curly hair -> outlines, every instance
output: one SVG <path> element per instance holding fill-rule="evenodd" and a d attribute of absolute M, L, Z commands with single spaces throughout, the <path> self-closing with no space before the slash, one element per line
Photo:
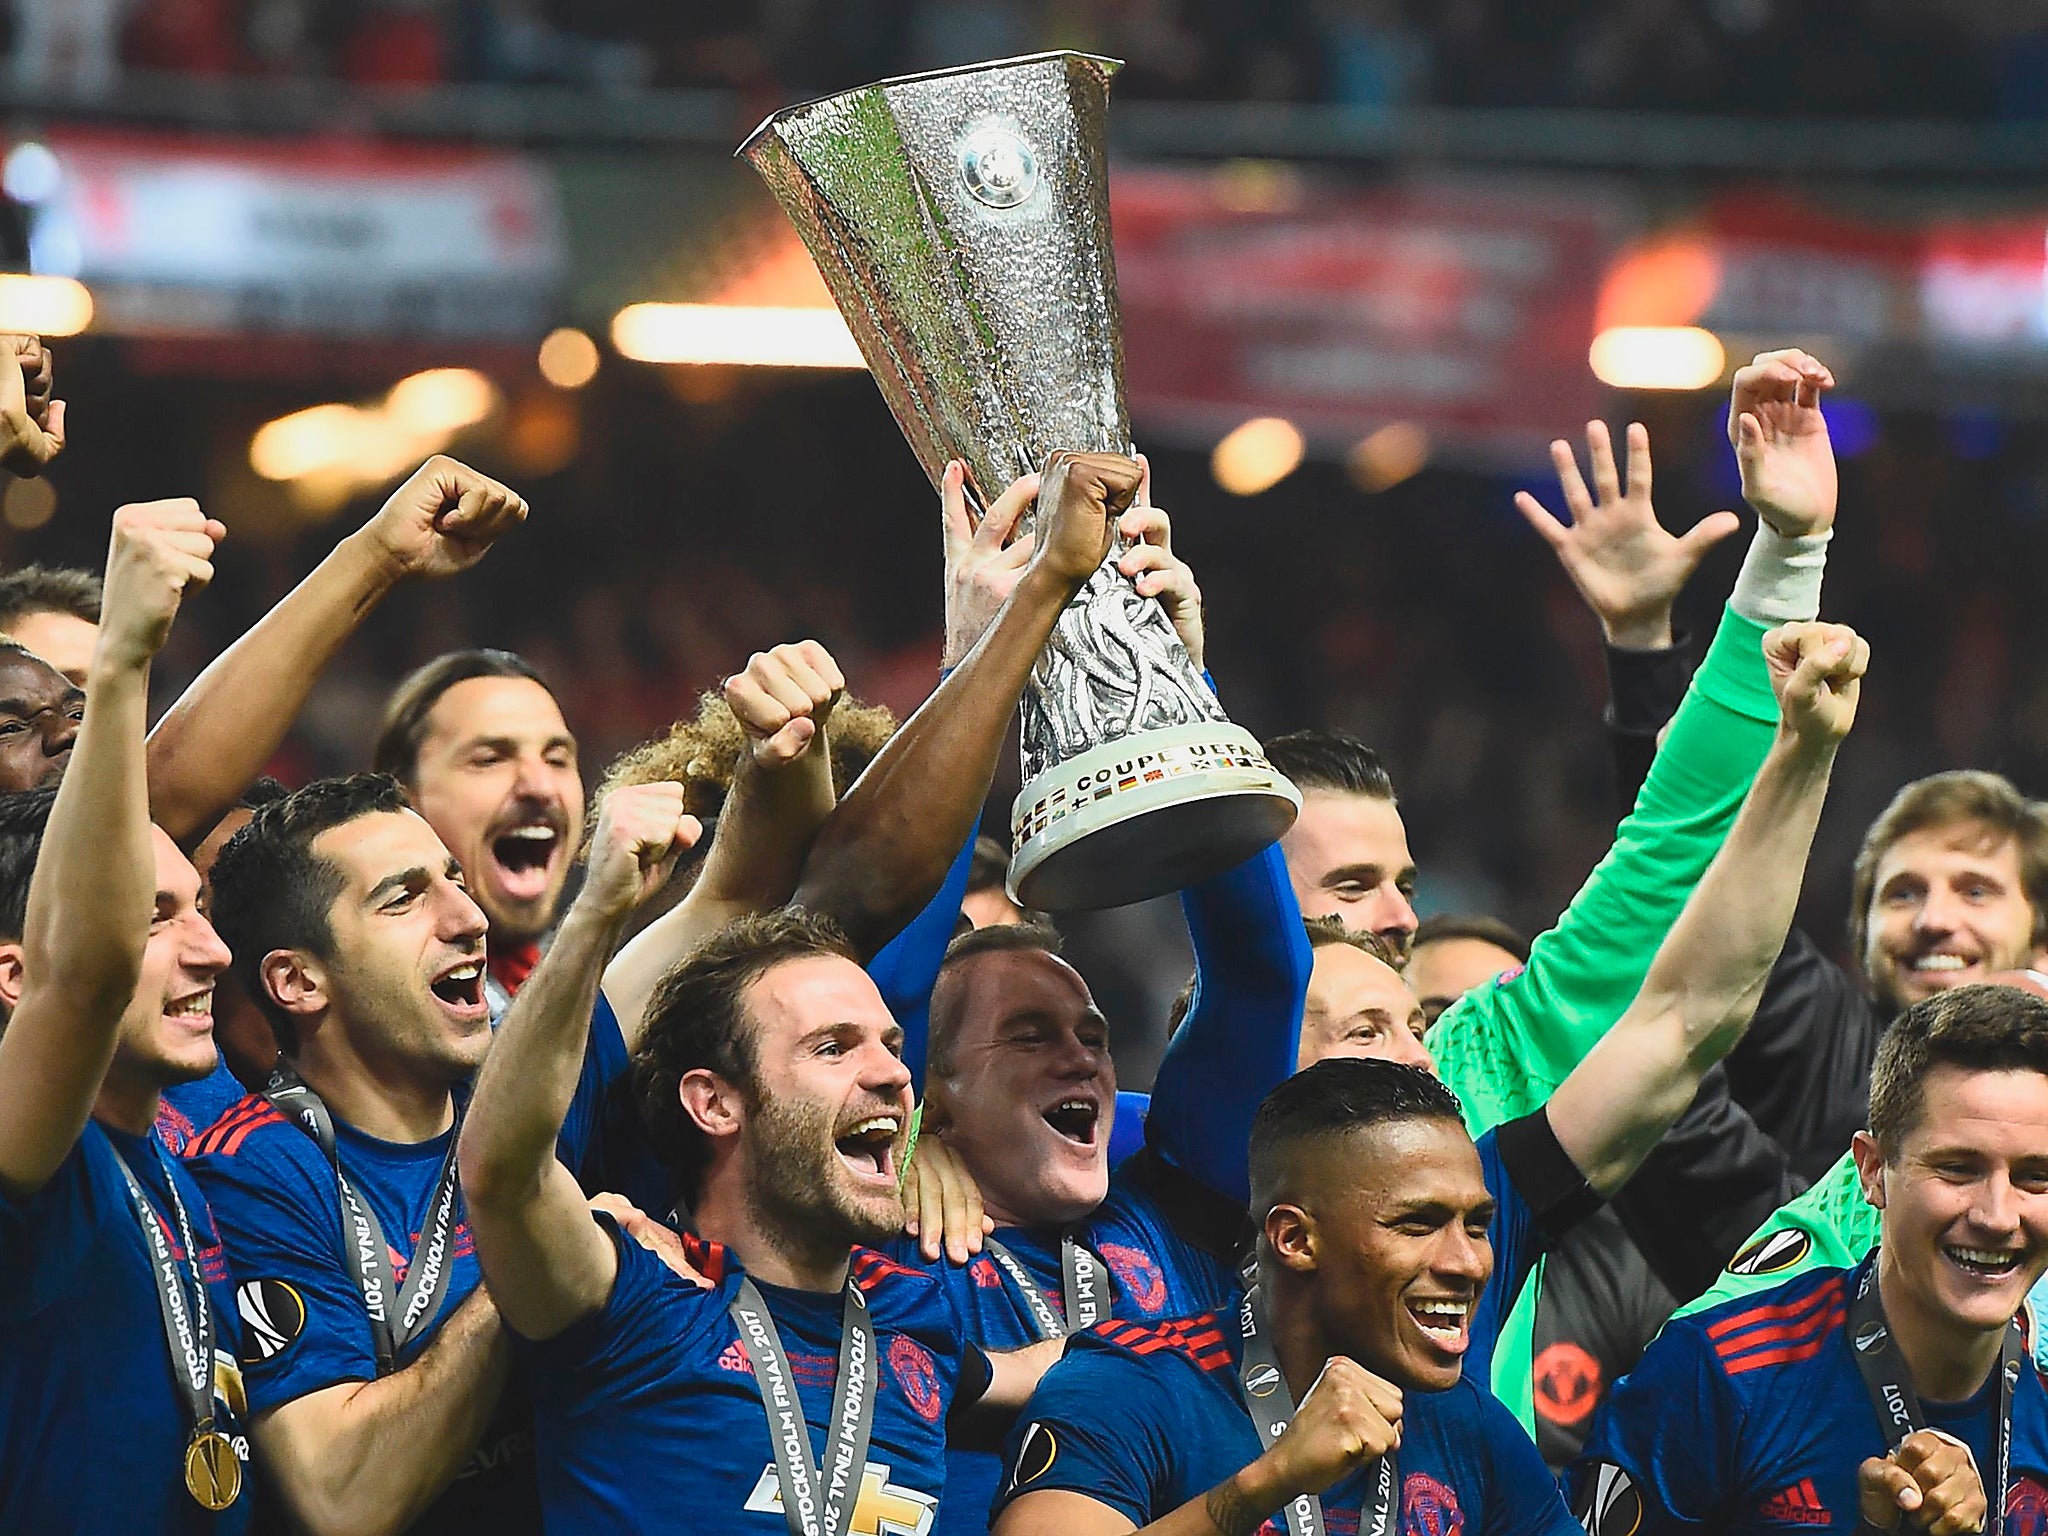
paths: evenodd
<path fill-rule="evenodd" d="M 743 729 L 719 690 L 704 691 L 693 718 L 677 721 L 665 734 L 624 752 L 607 769 L 592 800 L 591 825 L 595 824 L 596 808 L 610 791 L 621 786 L 673 781 L 685 786 L 685 810 L 707 822 L 718 815 L 731 788 L 735 768 L 748 743 Z M 833 707 L 828 724 L 835 790 L 842 796 L 897 729 L 898 720 L 887 707 L 865 703 L 847 694 Z"/>

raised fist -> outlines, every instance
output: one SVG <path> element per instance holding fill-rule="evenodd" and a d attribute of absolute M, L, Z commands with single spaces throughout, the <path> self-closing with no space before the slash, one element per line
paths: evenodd
<path fill-rule="evenodd" d="M 589 900 L 608 918 L 624 917 L 662 888 L 682 853 L 694 845 L 703 831 L 697 818 L 684 812 L 684 788 L 675 782 L 660 782 L 615 788 L 603 800 L 589 851 L 584 889 L 579 900 Z"/>
<path fill-rule="evenodd" d="M 123 506 L 114 514 L 105 579 L 102 617 L 93 673 L 99 675 L 101 658 L 123 668 L 144 665 L 161 649 L 187 588 L 204 587 L 213 577 L 212 553 L 226 533 L 224 525 L 205 516 L 195 499 L 177 498 Z"/>
<path fill-rule="evenodd" d="M 1290 1499 L 1304 1493 L 1319 1494 L 1356 1469 L 1399 1446 L 1403 1408 L 1401 1390 L 1344 1356 L 1331 1357 L 1280 1438 L 1265 1453 L 1276 1482 Z"/>
<path fill-rule="evenodd" d="M 845 689 L 843 677 L 834 659 L 819 642 L 806 640 L 754 654 L 745 670 L 725 680 L 723 696 L 745 732 L 755 767 L 772 770 L 798 760 L 826 726 L 831 710 Z"/>
<path fill-rule="evenodd" d="M 1764 652 L 1772 686 L 1779 702 L 1781 727 L 1805 742 L 1830 746 L 1845 737 L 1853 724 L 1863 678 L 1870 658 L 1869 644 L 1846 626 L 1814 622 L 1783 624 L 1765 635 Z"/>
<path fill-rule="evenodd" d="M 1859 1512 L 1862 1523 L 1878 1531 L 1921 1531 L 1933 1536 L 1960 1536 L 1983 1531 L 1989 1507 L 1980 1475 L 1968 1448 L 1959 1441 L 1929 1429 L 1911 1433 L 1890 1456 L 1868 1458 L 1858 1467 Z"/>
<path fill-rule="evenodd" d="M 1040 480 L 1038 546 L 1033 564 L 1076 589 L 1093 575 L 1111 548 L 1114 524 L 1135 502 L 1144 474 L 1137 461 L 1115 454 L 1062 452 L 1052 454 Z"/>
<path fill-rule="evenodd" d="M 1729 440 L 1736 452 L 1745 499 L 1777 533 L 1791 538 L 1831 530 L 1837 503 L 1837 468 L 1819 396 L 1835 384 L 1831 372 L 1809 354 L 1794 348 L 1760 354 L 1734 375 L 1727 426 Z"/>
<path fill-rule="evenodd" d="M 399 577 L 445 577 L 474 567 L 500 535 L 522 522 L 528 514 L 528 504 L 508 487 L 445 455 L 434 455 L 400 485 L 361 531 Z"/>
<path fill-rule="evenodd" d="M 65 447 L 64 402 L 51 399 L 51 356 L 36 337 L 0 334 L 0 468 L 26 479 L 38 475 Z"/>

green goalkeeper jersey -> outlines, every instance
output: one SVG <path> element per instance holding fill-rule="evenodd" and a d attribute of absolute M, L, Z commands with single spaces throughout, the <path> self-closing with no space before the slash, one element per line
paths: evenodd
<path fill-rule="evenodd" d="M 1773 738 L 1779 714 L 1761 649 L 1765 627 L 1725 609 L 1716 635 L 1686 694 L 1629 817 L 1620 825 L 1613 845 L 1555 925 L 1534 942 L 1527 966 L 1458 1000 L 1429 1032 L 1429 1049 L 1442 1077 L 1459 1095 L 1473 1135 L 1539 1108 L 1635 998 L 1661 943 L 1726 837 Z M 1525 1287 L 1498 1345 L 1493 1374 L 1496 1395 L 1534 1432 L 1530 1362 L 1537 1284 Z"/>

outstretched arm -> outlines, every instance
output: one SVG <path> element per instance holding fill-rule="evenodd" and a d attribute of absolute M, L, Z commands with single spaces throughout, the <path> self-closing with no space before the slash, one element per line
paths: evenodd
<path fill-rule="evenodd" d="M 1546 1112 L 1558 1140 L 1597 1192 L 1609 1195 L 1620 1187 L 1693 1098 L 1707 1069 L 1729 1051 L 1746 1027 L 1789 928 L 1837 749 L 1853 719 L 1869 647 L 1839 625 L 1787 625 L 1769 635 L 1764 648 L 1781 709 L 1781 726 L 1732 830 L 1659 949 L 1638 998 L 1552 1096 Z"/>
<path fill-rule="evenodd" d="M 1181 898 L 1195 961 L 1195 991 L 1186 1017 L 1173 1035 L 1157 1073 L 1145 1127 L 1146 1145 L 1236 1207 L 1250 1200 L 1246 1152 L 1252 1116 L 1267 1093 L 1294 1072 L 1312 958 L 1283 855 L 1277 842 L 1233 869 L 1183 891 Z M 1149 472 L 1141 504 L 1123 516 L 1118 532 L 1135 541 L 1120 563 L 1145 595 L 1159 598 L 1197 667 L 1205 655 L 1200 592 L 1190 568 L 1172 552 L 1170 517 L 1149 501 Z"/>
<path fill-rule="evenodd" d="M 1111 524 L 1131 505 L 1139 484 L 1140 466 L 1117 455 L 1058 452 L 1040 479 L 1041 518 L 1029 560 L 996 618 L 931 697 L 907 720 L 840 803 L 818 837 L 796 897 L 799 904 L 837 919 L 862 955 L 872 955 L 926 904 L 980 815 L 1010 717 L 1060 613 L 1108 554 Z M 960 467 L 951 465 L 941 484 L 949 537 L 969 537 Z"/>
<path fill-rule="evenodd" d="M 1637 422 L 1627 428 L 1627 482 L 1624 490 L 1607 425 L 1594 420 L 1586 428 L 1593 490 L 1589 492 L 1569 444 L 1560 438 L 1550 445 L 1570 523 L 1561 523 L 1528 492 L 1517 492 L 1516 506 L 1554 552 L 1563 570 L 1601 625 L 1607 656 L 1611 698 L 1606 723 L 1615 760 L 1621 815 L 1633 805 L 1654 757 L 1657 737 L 1683 699 L 1689 668 L 1671 623 L 1675 602 L 1708 550 L 1738 529 L 1739 521 L 1732 512 L 1711 513 L 1682 535 L 1672 535 L 1658 522 L 1651 499 L 1652 466 L 1647 428 Z"/>
<path fill-rule="evenodd" d="M 182 846 L 199 841 L 263 769 L 293 724 L 324 667 L 388 591 L 403 578 L 448 576 L 475 565 L 498 536 L 524 519 L 528 507 L 513 491 L 458 462 L 437 454 L 400 486 L 371 521 L 339 544 L 319 566 L 197 678 L 151 731 L 148 745 L 149 789 L 155 820 Z"/>
<path fill-rule="evenodd" d="M 661 976 L 706 937 L 740 915 L 773 909 L 789 900 L 820 826 L 833 809 L 835 794 L 830 759 L 829 716 L 845 685 L 836 662 L 818 641 L 805 641 L 754 655 L 744 671 L 727 679 L 722 693 L 748 740 L 701 871 L 689 894 L 620 949 L 603 973 L 603 991 L 617 1016 L 628 1053 L 638 1046 L 645 1009 Z"/>
<path fill-rule="evenodd" d="M 594 837 L 585 882 L 548 951 L 501 1023 L 465 1119 L 457 1156 L 477 1253 L 500 1314 L 511 1329 L 532 1340 L 550 1337 L 605 1306 L 618 1270 L 612 1238 L 594 1220 L 575 1177 L 555 1158 L 555 1142 L 575 1094 L 604 963 L 633 909 L 658 889 L 702 829 L 684 812 L 680 784 L 625 786 L 606 798 Z"/>
<path fill-rule="evenodd" d="M 83 1130 L 114 1054 L 119 1024 L 139 981 L 157 882 L 142 759 L 149 665 L 167 636 L 185 590 L 211 580 L 213 547 L 226 531 L 189 499 L 124 507 L 114 515 L 100 632 L 91 666 L 94 683 L 70 762 L 48 820 L 29 891 L 21 943 L 21 991 L 0 1041 L 0 1190 L 17 1199 L 35 1192 L 55 1174 Z M 0 376 L 20 366 L 0 347 Z"/>
<path fill-rule="evenodd" d="M 1550 1096 L 1639 992 L 1652 957 L 1720 844 L 1773 738 L 1778 711 L 1762 655 L 1763 635 L 1775 623 L 1812 619 L 1818 611 L 1821 553 L 1835 516 L 1834 467 L 1818 397 L 1833 381 L 1824 366 L 1802 352 L 1763 354 L 1735 375 L 1730 424 L 1747 499 L 1763 521 L 1716 636 L 1614 846 L 1553 928 L 1538 938 L 1525 971 L 1510 983 L 1469 993 L 1444 1014 L 1430 1033 L 1430 1050 L 1446 1082 L 1458 1092 L 1475 1132 L 1534 1110 Z"/>

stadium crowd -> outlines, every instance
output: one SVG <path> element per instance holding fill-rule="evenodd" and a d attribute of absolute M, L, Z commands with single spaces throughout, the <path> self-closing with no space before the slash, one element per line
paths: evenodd
<path fill-rule="evenodd" d="M 1416 919 L 1415 864 L 1393 782 L 1366 742 L 1318 727 L 1268 737 L 1303 806 L 1279 842 L 1179 893 L 1195 964 L 1149 1095 L 1120 1091 L 1106 1021 L 1050 918 L 1017 907 L 979 824 L 1010 723 L 1060 611 L 1107 559 L 1164 611 L 1195 669 L 1209 666 L 1201 592 L 1137 459 L 1061 451 L 977 512 L 955 467 L 942 480 L 945 657 L 936 687 L 899 723 L 811 639 L 758 650 L 689 716 L 611 762 L 588 798 L 576 739 L 540 670 L 509 650 L 450 651 L 397 685 L 359 773 L 288 786 L 260 777 L 339 649 L 401 584 L 460 580 L 528 517 L 520 493 L 448 457 L 433 457 L 149 723 L 149 671 L 230 532 L 189 498 L 121 506 L 103 572 L 29 566 L 0 579 L 0 1531 L 788 1531 L 792 1536 L 1281 1531 L 1425 1535 L 1707 1529 L 2048 1533 L 2048 1357 L 2027 1300 L 2048 1269 L 2048 920 L 2048 809 L 1993 773 L 1950 771 L 1902 785 L 1854 855 L 1854 973 L 1793 925 L 1824 800 L 1863 700 L 1870 645 L 1819 614 L 1840 497 L 1820 360 L 1784 349 L 1735 372 L 1726 426 L 1755 530 L 1697 671 L 1674 640 L 1672 606 L 1735 513 L 1671 534 L 1656 518 L 1648 431 L 1553 444 L 1559 496 L 1518 502 L 1602 627 L 1612 694 L 1602 734 L 1618 788 L 1612 849 L 1533 942 L 1488 914 Z M 35 475 L 64 451 L 68 423 L 48 347 L 0 341 L 0 470 Z"/>
<path fill-rule="evenodd" d="M 1814 8 L 1772 0 L 1588 0 L 1541 6 L 1498 0 L 1259 0 L 836 0 L 679 7 L 638 0 L 373 0 L 17 0 L 11 11 L 16 78 L 70 84 L 88 96 L 110 91 L 124 68 L 416 86 L 455 81 L 563 85 L 606 92 L 661 85 L 725 88 L 776 103 L 881 76 L 1051 48 L 1078 48 L 1135 60 L 1118 93 L 1174 99 L 1330 102 L 1370 111 L 1416 104 L 1638 108 L 1786 115 L 2039 119 L 2048 108 L 2048 17 L 2038 5 L 1959 0 L 1917 5 L 1870 0 Z"/>

